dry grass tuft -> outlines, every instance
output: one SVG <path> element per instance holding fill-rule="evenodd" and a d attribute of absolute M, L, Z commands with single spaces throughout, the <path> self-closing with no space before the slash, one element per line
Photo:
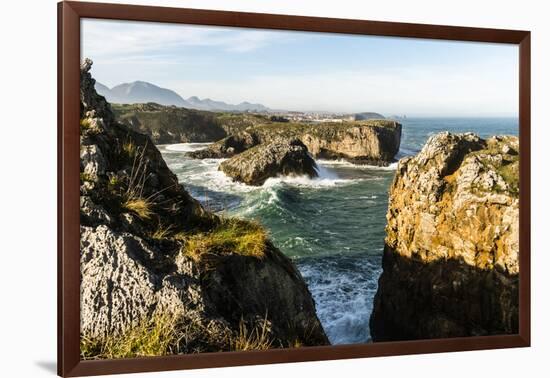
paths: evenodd
<path fill-rule="evenodd" d="M 161 224 L 159 224 L 157 228 L 153 234 L 151 235 L 153 239 L 164 239 L 169 237 L 172 232 L 172 226 L 168 225 L 170 226 L 165 227 Z"/>
<path fill-rule="evenodd" d="M 270 339 L 269 324 L 266 318 L 262 323 L 255 326 L 249 330 L 245 322 L 241 319 L 239 326 L 239 330 L 236 336 L 231 339 L 230 346 L 231 351 L 242 351 L 263 350 L 271 349 L 273 340 Z"/>
<path fill-rule="evenodd" d="M 142 148 L 136 147 L 134 143 L 130 141 L 123 145 L 123 150 L 127 153 L 131 152 L 133 155 L 133 163 L 130 175 L 128 179 L 127 187 L 126 191 L 123 195 L 122 207 L 134 213 L 142 219 L 145 220 L 149 220 L 154 213 L 153 209 L 154 203 L 153 199 L 154 195 L 146 197 L 144 194 L 144 186 L 149 176 L 146 171 L 146 159 L 145 154 L 146 146 Z"/>
<path fill-rule="evenodd" d="M 150 319 L 142 320 L 137 326 L 119 335 L 109 335 L 102 338 L 92 339 L 81 337 L 80 346 L 80 350 L 81 358 L 85 360 L 96 359 L 134 358 L 136 357 L 157 356 L 178 353 L 179 333 L 177 330 L 178 317 L 172 314 L 156 314 Z"/>
<path fill-rule="evenodd" d="M 80 119 L 80 123 L 79 121 L 81 131 L 87 130 L 91 128 L 91 122 L 88 118 L 87 118 Z"/>
<path fill-rule="evenodd" d="M 126 155 L 128 158 L 133 159 L 138 153 L 139 152 L 137 147 L 133 141 L 129 140 L 122 145 L 122 150 Z"/>
<path fill-rule="evenodd" d="M 130 197 L 125 199 L 122 205 L 124 208 L 134 213 L 139 217 L 144 220 L 149 220 L 154 213 L 152 209 L 153 203 L 149 200 L 145 198 L 139 197 Z"/>

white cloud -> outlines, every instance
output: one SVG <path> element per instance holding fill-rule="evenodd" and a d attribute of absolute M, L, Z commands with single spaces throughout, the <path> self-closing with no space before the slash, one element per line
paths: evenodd
<path fill-rule="evenodd" d="M 261 58 L 261 49 L 284 41 L 283 49 L 289 46 L 288 42 L 299 41 L 307 48 L 316 36 L 312 34 L 183 25 L 120 21 L 82 20 L 83 55 L 96 60 L 94 75 L 105 84 L 112 86 L 125 81 L 144 80 L 175 90 L 184 97 L 195 95 L 236 103 L 243 101 L 260 102 L 272 108 L 295 110 L 364 111 L 375 111 L 387 114 L 436 115 L 518 115 L 518 86 L 517 61 L 491 54 L 491 50 L 472 59 L 449 60 L 445 64 L 419 55 L 409 56 L 405 53 L 397 61 L 382 57 L 382 61 L 366 61 L 371 69 L 349 70 L 346 59 L 355 59 L 353 54 L 346 55 L 338 66 L 327 68 L 313 60 L 308 60 L 307 51 L 300 55 L 299 70 L 302 74 L 270 75 L 271 63 L 266 60 L 263 75 L 254 75 L 252 71 L 228 69 L 225 63 L 244 60 L 250 68 L 250 57 Z M 212 48 L 201 52 L 186 53 L 185 48 L 206 47 Z M 217 62 L 216 50 L 225 52 L 224 61 Z M 290 63 L 285 72 L 297 72 Z M 212 75 L 218 66 L 223 74 Z M 254 51 L 250 56 L 241 54 Z"/>
<path fill-rule="evenodd" d="M 234 29 L 219 27 L 209 27 L 141 22 L 119 21 L 84 19 L 81 24 L 82 32 L 82 56 L 101 58 L 103 62 L 122 61 L 131 62 L 147 60 L 154 63 L 158 59 L 164 62 L 177 63 L 181 58 L 178 49 L 201 46 L 218 47 L 222 50 L 236 52 L 247 52 L 267 46 L 275 40 L 283 40 L 291 38 L 288 34 L 276 33 L 269 31 Z"/>

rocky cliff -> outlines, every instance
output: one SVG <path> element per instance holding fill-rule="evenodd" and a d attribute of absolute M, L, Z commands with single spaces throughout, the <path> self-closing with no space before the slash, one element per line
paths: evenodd
<path fill-rule="evenodd" d="M 164 106 L 153 103 L 125 105 L 117 104 L 111 106 L 117 121 L 140 133 L 148 135 L 155 144 L 165 144 L 199 142 L 212 142 L 224 138 L 227 134 L 222 125 L 218 122 L 216 113 L 183 108 L 172 106 Z"/>
<path fill-rule="evenodd" d="M 241 130 L 212 145 L 207 150 L 190 153 L 189 156 L 196 158 L 226 158 L 258 144 L 269 143 L 277 139 L 300 139 L 314 157 L 326 159 L 341 159 L 360 164 L 387 165 L 392 162 L 399 149 L 401 137 L 401 125 L 395 121 L 383 120 L 368 120 L 353 122 L 312 124 L 304 123 L 294 123 L 268 122 Z"/>
<path fill-rule="evenodd" d="M 379 280 L 379 285 L 370 322 L 371 334 L 374 341 L 415 339 L 516 333 L 518 329 L 518 295 L 519 213 L 518 208 L 519 146 L 517 137 L 495 137 L 484 140 L 473 134 L 457 134 L 442 133 L 432 137 L 417 156 L 403 159 L 399 162 L 395 178 L 390 191 L 382 274 Z"/>
<path fill-rule="evenodd" d="M 220 113 L 173 106 L 166 106 L 153 103 L 139 103 L 137 104 L 112 104 L 112 109 L 117 121 L 140 133 L 148 135 L 155 144 L 166 144 L 200 142 L 214 142 L 233 134 L 269 121 L 267 117 L 255 114 L 239 113 Z"/>
<path fill-rule="evenodd" d="M 111 358 L 211 351 L 246 350 L 328 344 L 328 340 L 316 315 L 314 302 L 303 279 L 293 264 L 270 241 L 265 230 L 259 224 L 237 219 L 220 218 L 206 211 L 187 192 L 167 166 L 149 137 L 136 132 L 117 122 L 109 104 L 95 92 L 93 80 L 89 72 L 92 62 L 86 59 L 81 68 L 81 175 L 81 354 L 83 358 Z"/>

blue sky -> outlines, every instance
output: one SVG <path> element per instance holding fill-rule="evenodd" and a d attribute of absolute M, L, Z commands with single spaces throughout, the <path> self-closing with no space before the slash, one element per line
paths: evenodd
<path fill-rule="evenodd" d="M 174 90 L 184 98 L 195 96 L 237 103 L 244 101 L 259 102 L 274 109 L 302 110 L 321 110 L 339 112 L 375 111 L 386 115 L 403 114 L 410 116 L 518 116 L 518 53 L 517 46 L 413 39 L 245 29 L 86 19 L 82 21 L 82 56 L 91 58 L 94 62 L 92 73 L 97 80 L 110 87 L 121 83 L 141 80 Z"/>

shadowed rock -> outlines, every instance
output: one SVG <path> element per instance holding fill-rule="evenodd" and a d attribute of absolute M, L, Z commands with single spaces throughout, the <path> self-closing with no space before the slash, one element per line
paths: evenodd
<path fill-rule="evenodd" d="M 519 214 L 518 181 L 519 177 L 518 142 L 517 137 L 495 137 L 484 140 L 473 134 L 458 134 L 443 133 L 432 136 L 417 156 L 402 159 L 399 163 L 389 197 L 383 269 L 370 322 L 371 333 L 374 341 L 516 333 L 518 328 Z"/>

